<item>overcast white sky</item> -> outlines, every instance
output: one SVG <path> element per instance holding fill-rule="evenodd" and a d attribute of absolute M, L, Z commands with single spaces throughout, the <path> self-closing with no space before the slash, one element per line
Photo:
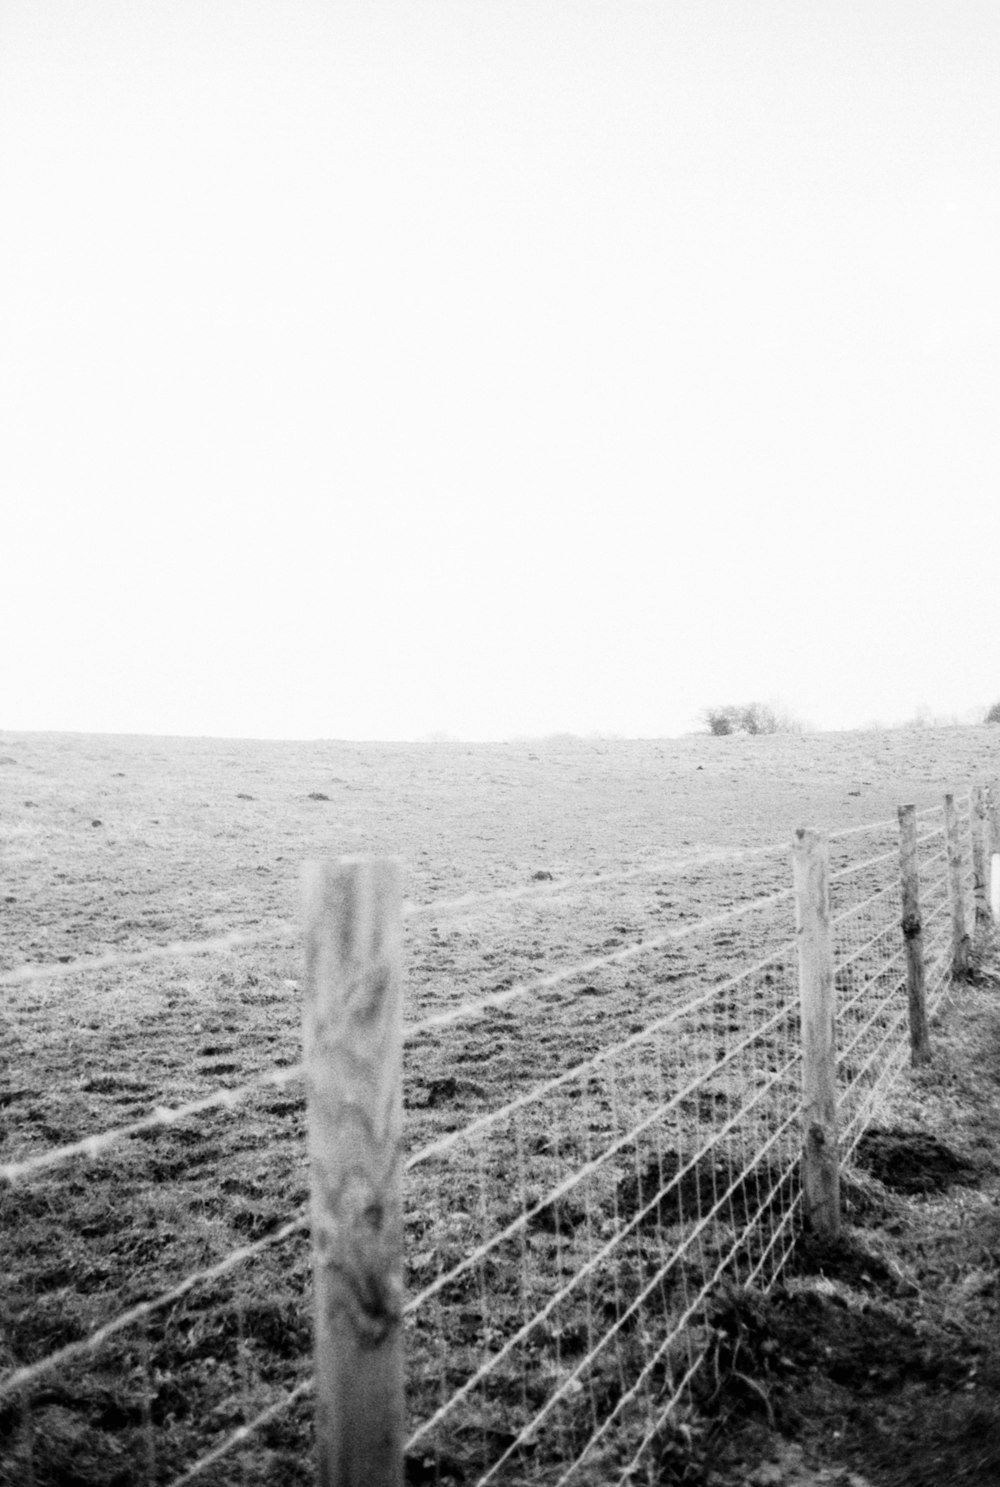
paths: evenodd
<path fill-rule="evenodd" d="M 775 698 L 822 728 L 965 710 L 1000 698 L 1000 7 L 993 0 L 719 3 L 714 0 L 359 0 L 6 0 L 0 12 L 0 626 L 0 726 L 26 728 L 378 738 L 600 730 L 643 735 L 682 732 L 712 702 Z"/>

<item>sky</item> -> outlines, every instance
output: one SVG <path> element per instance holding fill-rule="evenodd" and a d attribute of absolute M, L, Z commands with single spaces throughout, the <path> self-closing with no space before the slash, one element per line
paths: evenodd
<path fill-rule="evenodd" d="M 566 732 L 665 737 L 698 727 L 706 706 L 766 699 L 819 728 L 852 728 L 929 713 L 964 717 L 1000 698 L 1000 642 L 993 616 L 1000 558 L 1000 14 L 994 0 L 788 0 L 268 0 L 3 0 L 0 28 L 0 727 L 300 738 L 496 738 Z"/>

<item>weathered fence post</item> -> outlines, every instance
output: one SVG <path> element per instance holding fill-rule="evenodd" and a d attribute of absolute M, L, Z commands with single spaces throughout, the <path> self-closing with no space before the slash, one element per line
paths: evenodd
<path fill-rule="evenodd" d="M 796 832 L 793 849 L 803 1060 L 803 1143 L 802 1182 L 807 1223 L 823 1238 L 837 1239 L 840 1228 L 839 1171 L 836 1118 L 835 981 L 829 893 L 829 847 L 824 836 L 803 827 Z"/>
<path fill-rule="evenodd" d="M 992 923 L 988 902 L 985 857 L 985 821 L 986 817 L 984 791 L 981 786 L 974 786 L 971 792 L 970 805 L 970 826 L 974 887 L 974 940 L 978 941 L 982 935 L 988 934 Z"/>
<path fill-rule="evenodd" d="M 989 787 L 987 794 L 987 808 L 989 824 L 989 906 L 993 925 L 1000 923 L 1000 781 L 994 780 Z"/>
<path fill-rule="evenodd" d="M 400 864 L 385 859 L 309 863 L 304 872 L 306 976 L 304 1035 L 308 1113 L 315 1304 L 316 1429 L 320 1487 L 401 1487 L 403 1480 L 403 1298 L 401 1172 L 402 1130 L 402 913 Z"/>
<path fill-rule="evenodd" d="M 917 1065 L 928 1062 L 931 1056 L 926 1014 L 922 922 L 920 911 L 916 816 L 915 805 L 903 805 L 898 808 L 902 899 L 902 928 L 906 955 L 911 1063 Z"/>
<path fill-rule="evenodd" d="M 966 911 L 962 878 L 962 857 L 957 814 L 952 793 L 944 796 L 944 812 L 946 835 L 949 893 L 952 925 L 952 954 L 951 975 L 960 978 L 968 973 L 970 961 L 970 939 L 966 927 Z"/>

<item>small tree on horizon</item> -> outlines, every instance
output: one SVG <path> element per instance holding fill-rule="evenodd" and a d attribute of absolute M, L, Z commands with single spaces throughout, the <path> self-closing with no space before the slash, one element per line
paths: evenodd
<path fill-rule="evenodd" d="M 996 701 L 989 709 L 986 714 L 985 722 L 992 724 L 1000 724 L 1000 701 Z"/>
<path fill-rule="evenodd" d="M 765 704 L 757 703 L 749 703 L 742 710 L 742 724 L 744 731 L 753 736 L 764 734 L 772 734 L 779 731 L 779 723 L 777 715 L 774 710 Z"/>
<path fill-rule="evenodd" d="M 703 716 L 711 734 L 715 736 L 727 736 L 739 731 L 741 724 L 741 709 L 732 705 L 707 708 L 704 712 Z"/>
<path fill-rule="evenodd" d="M 752 702 L 739 706 L 729 705 L 706 708 L 702 716 L 712 735 L 723 736 L 741 732 L 753 736 L 781 733 L 802 733 L 803 725 L 789 714 L 772 706 L 758 702 Z"/>

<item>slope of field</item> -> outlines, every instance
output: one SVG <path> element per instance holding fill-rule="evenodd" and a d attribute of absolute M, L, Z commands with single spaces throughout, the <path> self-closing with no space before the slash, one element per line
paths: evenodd
<path fill-rule="evenodd" d="M 499 744 L 415 744 L 293 743 L 165 738 L 0 734 L 5 872 L 4 964 L 215 930 L 298 915 L 298 866 L 306 858 L 364 853 L 401 855 L 406 862 L 410 895 L 419 900 L 522 883 L 536 869 L 563 875 L 624 868 L 706 850 L 786 841 L 800 824 L 831 830 L 892 815 L 903 801 L 924 805 L 1000 771 L 1000 728 L 981 727 L 867 733 L 610 742 L 563 740 Z"/>
<path fill-rule="evenodd" d="M 884 819 L 868 848 L 892 846 L 897 805 L 930 806 L 996 773 L 1000 729 L 974 728 L 818 736 L 617 742 L 562 739 L 493 745 L 301 743 L 0 734 L 4 880 L 0 969 L 93 960 L 91 970 L 5 987 L 5 1063 L 0 1072 L 0 1161 L 23 1160 L 300 1059 L 299 865 L 307 858 L 389 853 L 405 859 L 408 898 L 422 907 L 466 895 L 520 894 L 407 925 L 407 1020 L 637 942 L 667 927 L 789 887 L 789 839 L 802 823 L 836 830 Z M 308 1248 L 303 1225 L 285 1232 L 307 1198 L 301 1087 L 268 1090 L 188 1124 L 164 1126 L 0 1191 L 8 1247 L 0 1367 L 29 1365 L 219 1262 L 241 1245 L 275 1242 L 124 1333 L 53 1372 L 14 1404 L 0 1400 L 0 1483 L 76 1481 L 114 1487 L 173 1480 L 194 1458 L 309 1377 Z M 559 995 L 418 1043 L 408 1054 L 404 1089 L 410 1149 L 651 1020 L 670 999 L 747 963 L 792 932 L 790 904 L 755 914 L 696 950 L 606 968 Z M 256 1433 L 251 1445 L 212 1467 L 213 1483 L 311 1480 L 308 1400 Z M 410 1286 L 445 1231 L 467 1219 L 461 1192 L 444 1192 L 409 1214 Z M 211 956 L 103 965 L 100 959 L 236 929 L 265 934 L 263 942 Z M 412 1338 L 411 1392 L 421 1410 L 434 1406 L 434 1357 Z M 462 1482 L 467 1466 L 438 1464 L 432 1480 Z M 774 852 L 731 863 L 729 850 L 773 844 Z"/>

